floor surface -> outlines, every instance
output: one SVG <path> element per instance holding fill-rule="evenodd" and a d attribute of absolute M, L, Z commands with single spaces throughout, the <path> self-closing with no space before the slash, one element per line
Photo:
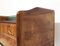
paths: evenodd
<path fill-rule="evenodd" d="M 60 23 L 56 23 L 55 26 L 55 46 L 60 46 Z"/>

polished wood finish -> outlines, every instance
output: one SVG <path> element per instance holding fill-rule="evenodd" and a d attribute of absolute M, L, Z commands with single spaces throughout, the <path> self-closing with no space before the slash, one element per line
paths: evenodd
<path fill-rule="evenodd" d="M 39 7 L 32 9 L 31 10 L 23 11 L 19 11 L 17 14 L 17 46 L 54 46 L 54 11 L 52 10 L 41 8 L 37 8 Z"/>

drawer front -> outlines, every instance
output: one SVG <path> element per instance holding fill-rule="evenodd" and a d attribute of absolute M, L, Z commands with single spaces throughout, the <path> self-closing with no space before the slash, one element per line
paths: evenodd
<path fill-rule="evenodd" d="M 12 24 L 6 23 L 0 23 L 0 32 L 1 34 L 5 34 L 10 35 L 16 37 L 16 24 Z"/>
<path fill-rule="evenodd" d="M 4 23 L 0 23 L 0 34 L 1 32 L 0 37 L 0 44 L 1 46 L 1 42 L 4 46 L 16 46 L 16 24 Z"/>

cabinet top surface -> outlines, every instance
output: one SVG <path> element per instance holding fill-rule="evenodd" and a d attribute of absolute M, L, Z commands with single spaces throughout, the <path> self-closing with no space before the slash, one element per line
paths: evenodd
<path fill-rule="evenodd" d="M 16 24 L 16 21 L 0 21 L 0 23 L 7 23 Z"/>

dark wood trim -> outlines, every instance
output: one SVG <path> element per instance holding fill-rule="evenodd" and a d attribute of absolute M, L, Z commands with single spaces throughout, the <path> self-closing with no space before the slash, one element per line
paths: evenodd
<path fill-rule="evenodd" d="M 4 21 L 9 19 L 8 18 L 7 16 L 0 16 L 0 21 Z"/>

